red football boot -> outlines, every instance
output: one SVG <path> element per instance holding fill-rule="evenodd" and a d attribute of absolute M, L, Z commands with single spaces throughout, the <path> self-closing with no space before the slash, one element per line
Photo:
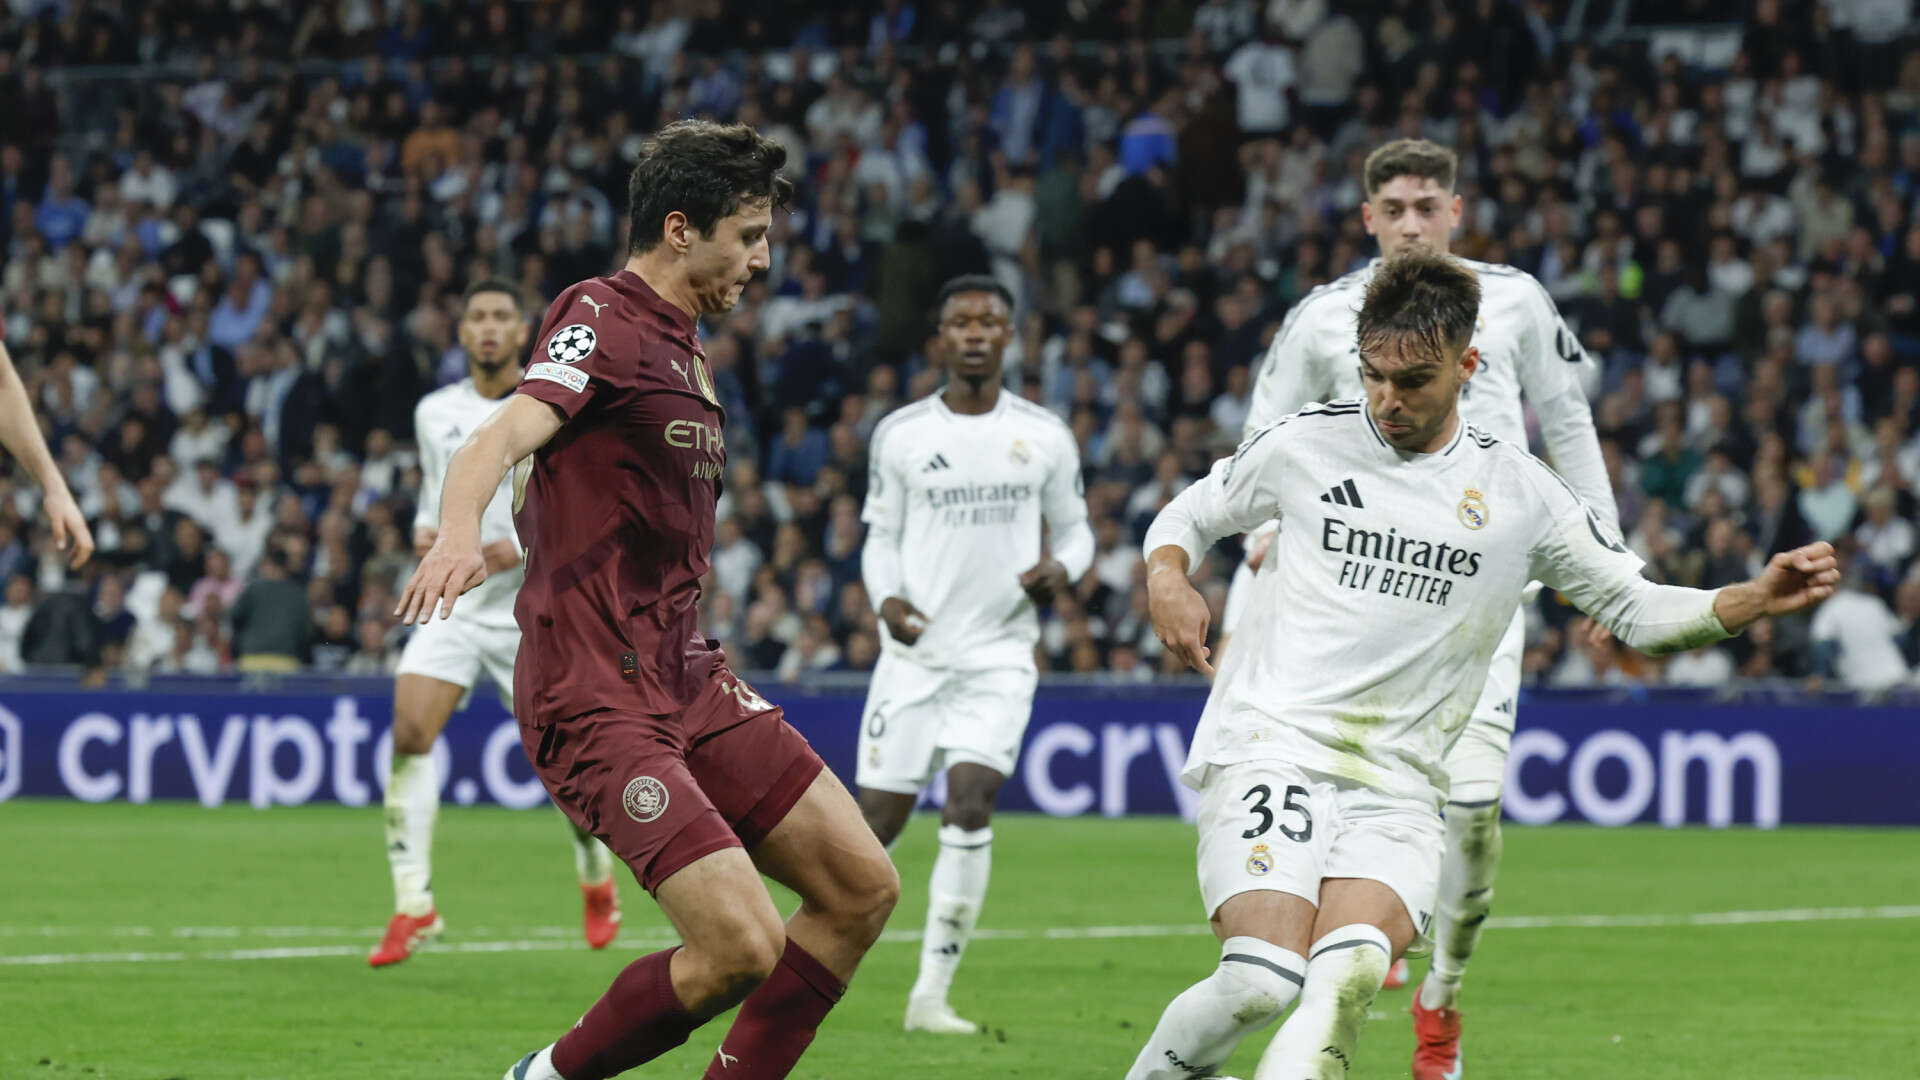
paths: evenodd
<path fill-rule="evenodd" d="M 1388 972 L 1382 985 L 1382 990 L 1394 990 L 1404 987 L 1410 979 L 1409 963 L 1403 958 L 1393 963 Z"/>
<path fill-rule="evenodd" d="M 607 881 L 597 885 L 581 885 L 583 900 L 583 927 L 586 939 L 592 949 L 602 949 L 618 935 L 621 913 L 615 879 L 610 876 Z"/>
<path fill-rule="evenodd" d="M 1410 1008 L 1413 1017 L 1417 1043 L 1411 1066 L 1412 1080 L 1460 1080 L 1464 1074 L 1460 1047 L 1461 1027 L 1460 1013 L 1452 1008 L 1427 1009 L 1422 1006 L 1419 992 L 1416 988 Z"/>
<path fill-rule="evenodd" d="M 381 942 L 369 955 L 368 962 L 373 968 L 390 965 L 408 959 L 415 949 L 428 944 L 440 934 L 445 926 L 435 910 L 430 910 L 426 915 L 418 917 L 397 913 L 392 916 Z"/>

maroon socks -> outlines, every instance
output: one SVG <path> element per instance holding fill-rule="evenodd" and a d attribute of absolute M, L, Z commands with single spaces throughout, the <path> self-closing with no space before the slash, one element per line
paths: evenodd
<path fill-rule="evenodd" d="M 673 988 L 669 971 L 673 948 L 636 959 L 618 975 L 608 990 L 552 1049 L 552 1065 L 566 1080 L 604 1080 L 657 1057 L 682 1044 L 704 1021 L 685 1011 Z"/>
<path fill-rule="evenodd" d="M 706 1080 L 779 1080 L 786 1077 L 814 1038 L 820 1024 L 845 992 L 846 984 L 790 939 L 780 960 L 768 979 L 745 999 L 732 1026 L 704 1076 Z M 572 1080 L 574 1073 L 561 1070 Z"/>

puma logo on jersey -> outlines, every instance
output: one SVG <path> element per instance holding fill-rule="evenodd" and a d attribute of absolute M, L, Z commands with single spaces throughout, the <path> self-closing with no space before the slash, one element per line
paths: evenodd
<path fill-rule="evenodd" d="M 582 295 L 579 300 L 593 307 L 596 319 L 608 304 L 597 301 L 590 296 Z"/>
<path fill-rule="evenodd" d="M 737 1056 L 731 1055 L 725 1052 L 723 1047 L 717 1052 L 717 1056 L 723 1068 L 730 1068 L 731 1064 L 739 1060 Z"/>
<path fill-rule="evenodd" d="M 669 362 L 672 368 L 681 375 L 689 390 L 693 389 L 690 376 L 687 370 L 679 361 L 670 359 Z"/>

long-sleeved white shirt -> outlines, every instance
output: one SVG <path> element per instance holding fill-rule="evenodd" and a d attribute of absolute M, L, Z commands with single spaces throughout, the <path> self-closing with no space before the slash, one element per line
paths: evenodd
<path fill-rule="evenodd" d="M 1617 534 L 1620 524 L 1586 396 L 1599 382 L 1600 370 L 1562 319 L 1546 290 L 1530 275 L 1508 266 L 1463 260 L 1478 275 L 1482 293 L 1479 316 L 1471 344 L 1480 350 L 1480 367 L 1461 394 L 1460 413 L 1471 424 L 1522 451 L 1528 447 L 1522 394 L 1537 414 L 1547 455 L 1568 484 Z M 1310 403 L 1362 396 L 1355 321 L 1377 261 L 1311 292 L 1290 311 L 1257 373 L 1246 429 L 1247 436 Z"/>
<path fill-rule="evenodd" d="M 1445 798 L 1448 780 L 1441 759 L 1473 712 L 1492 657 L 1530 578 L 1557 588 L 1631 646 L 1652 652 L 1674 651 L 1728 636 L 1712 608 L 1714 593 L 1653 584 L 1609 526 L 1539 459 L 1463 422 L 1446 448 L 1426 455 L 1397 451 L 1376 431 L 1362 400 L 1354 399 L 1310 407 L 1256 433 L 1160 512 L 1144 541 L 1147 554 L 1169 544 L 1185 550 L 1190 568 L 1214 541 L 1276 518 L 1281 526 L 1208 699 L 1183 777 L 1196 787 L 1208 766 L 1275 757 L 1346 777 L 1398 796 Z"/>
<path fill-rule="evenodd" d="M 1091 565 L 1095 544 L 1087 519 L 1077 443 L 1071 431 L 1053 414 L 1003 389 L 993 410 L 981 415 L 955 415 L 937 394 L 900 408 L 879 423 L 869 444 L 870 480 L 862 518 L 869 528 L 862 554 L 863 580 L 876 612 L 888 597 L 899 596 L 928 616 L 928 626 L 913 646 L 901 644 L 882 626 L 883 650 L 931 667 L 969 670 L 1033 666 L 1032 650 L 1039 637 L 1038 615 L 1017 579 L 1042 558 L 1044 524 L 1051 553 L 1077 581 Z"/>
<path fill-rule="evenodd" d="M 424 395 L 415 408 L 415 437 L 420 455 L 422 486 L 413 523 L 415 529 L 438 529 L 441 498 L 446 471 L 452 454 L 472 432 L 508 399 L 488 399 L 477 392 L 470 377 Z M 524 576 L 524 562 L 508 570 L 494 572 L 478 587 L 461 597 L 453 615 L 491 624 L 514 624 L 514 603 Z M 483 511 L 480 532 L 482 545 L 504 539 L 519 543 L 512 519 L 511 470 Z"/>

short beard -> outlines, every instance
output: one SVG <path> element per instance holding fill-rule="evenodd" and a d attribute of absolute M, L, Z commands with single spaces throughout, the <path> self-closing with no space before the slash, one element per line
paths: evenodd
<path fill-rule="evenodd" d="M 497 359 L 489 360 L 478 355 L 474 356 L 474 366 L 480 373 L 490 376 L 497 374 L 509 364 L 509 358 L 504 354 Z"/>

